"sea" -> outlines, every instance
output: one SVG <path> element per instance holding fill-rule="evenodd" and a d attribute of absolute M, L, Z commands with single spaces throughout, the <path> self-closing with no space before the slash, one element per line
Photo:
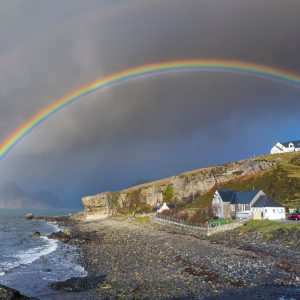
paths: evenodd
<path fill-rule="evenodd" d="M 46 238 L 51 233 L 56 231 L 63 230 L 55 223 L 47 223 L 41 220 L 27 220 L 23 217 L 28 211 L 21 209 L 0 209 L 0 284 L 16 289 L 26 296 L 36 297 L 39 299 L 75 299 L 74 294 L 68 295 L 65 293 L 55 291 L 50 287 L 51 283 L 68 279 L 72 277 L 83 277 L 88 275 L 85 269 L 77 263 L 78 259 L 81 254 L 75 246 L 64 244 L 56 240 Z M 74 212 L 67 210 L 47 210 L 41 209 L 30 211 L 36 216 L 50 216 L 67 215 Z M 41 236 L 37 238 L 30 237 L 31 233 L 39 230 Z"/>

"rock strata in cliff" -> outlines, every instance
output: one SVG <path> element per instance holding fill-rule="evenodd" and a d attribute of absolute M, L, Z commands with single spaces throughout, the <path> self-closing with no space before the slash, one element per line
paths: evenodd
<path fill-rule="evenodd" d="M 205 168 L 191 171 L 167 178 L 131 187 L 118 192 L 107 192 L 82 198 L 85 211 L 85 216 L 87 220 L 107 218 L 115 210 L 126 207 L 135 207 L 136 203 L 144 204 L 152 206 L 161 203 L 165 200 L 165 192 L 167 186 L 173 186 L 173 201 L 179 203 L 189 201 L 193 195 L 199 196 L 211 190 L 215 185 L 226 182 L 249 176 L 254 175 L 271 167 L 275 163 L 265 160 L 252 160 L 254 159 L 231 163 L 220 166 Z"/>
<path fill-rule="evenodd" d="M 84 207 L 84 212 L 86 221 L 87 220 L 91 220 L 107 218 L 110 214 L 111 212 L 110 208 L 111 206 L 110 204 L 113 193 L 111 192 L 104 192 L 106 193 L 96 194 L 98 195 L 89 196 L 82 198 L 82 200 Z"/>

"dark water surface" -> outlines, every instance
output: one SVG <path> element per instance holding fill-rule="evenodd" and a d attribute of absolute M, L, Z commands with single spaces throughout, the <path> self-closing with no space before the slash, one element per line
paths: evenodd
<path fill-rule="evenodd" d="M 0 209 L 0 283 L 9 287 L 14 288 L 26 295 L 33 296 L 43 299 L 75 299 L 74 293 L 69 297 L 53 290 L 48 286 L 53 282 L 66 279 L 77 276 L 86 276 L 86 271 L 75 262 L 79 254 L 75 247 L 61 243 L 55 240 L 48 239 L 46 236 L 52 232 L 61 229 L 55 224 L 51 224 L 36 220 L 25 220 L 22 216 L 28 211 L 20 210 Z M 40 210 L 32 212 L 36 215 L 42 216 L 51 215 L 64 215 L 70 213 L 70 211 L 61 211 Z M 42 234 L 40 238 L 33 238 L 29 236 L 33 231 L 38 231 Z"/>

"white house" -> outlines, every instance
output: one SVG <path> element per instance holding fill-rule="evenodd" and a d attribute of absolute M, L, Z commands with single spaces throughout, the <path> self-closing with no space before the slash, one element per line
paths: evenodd
<path fill-rule="evenodd" d="M 163 211 L 168 210 L 170 209 L 166 203 L 164 202 L 162 206 L 157 210 L 158 213 L 162 213 Z"/>
<path fill-rule="evenodd" d="M 253 204 L 252 209 L 253 215 L 253 219 L 260 219 L 267 220 L 265 219 L 272 220 L 278 220 L 285 219 L 285 209 L 282 205 L 271 199 L 265 196 L 262 196 Z"/>
<path fill-rule="evenodd" d="M 163 204 L 158 204 L 155 208 L 154 206 L 154 211 L 159 212 L 157 213 L 161 213 L 166 210 L 174 209 L 175 207 L 175 205 L 173 204 L 168 204 L 164 202 Z"/>
<path fill-rule="evenodd" d="M 260 190 L 256 190 L 246 191 L 240 192 L 232 190 L 218 189 L 215 193 L 212 201 L 212 205 L 215 215 L 221 218 L 233 218 L 231 217 L 240 218 L 250 218 L 252 215 L 251 207 L 259 198 L 261 196 L 265 196 L 264 192 Z"/>
<path fill-rule="evenodd" d="M 300 140 L 296 141 L 282 142 L 278 142 L 271 150 L 271 154 L 276 154 L 285 153 L 289 152 L 300 151 Z"/>
<path fill-rule="evenodd" d="M 214 212 L 219 218 L 228 218 L 247 219 L 251 218 L 256 219 L 267 219 L 272 220 L 281 219 L 285 219 L 285 210 L 283 206 L 272 199 L 268 198 L 262 190 L 258 190 L 246 191 L 241 192 L 230 190 L 217 190 L 214 195 L 212 205 Z"/>

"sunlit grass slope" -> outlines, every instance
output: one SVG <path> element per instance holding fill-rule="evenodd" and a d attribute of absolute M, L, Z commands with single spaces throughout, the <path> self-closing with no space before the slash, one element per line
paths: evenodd
<path fill-rule="evenodd" d="M 300 230 L 300 223 L 296 221 L 288 224 L 275 221 L 257 220 L 253 220 L 248 222 L 244 225 L 235 230 L 235 231 L 241 235 L 245 234 L 249 235 L 254 234 L 260 234 L 264 240 L 272 240 L 293 241 L 298 242 L 299 238 Z"/>
<path fill-rule="evenodd" d="M 257 189 L 261 189 L 268 195 L 289 208 L 300 207 L 300 153 L 292 153 L 277 155 L 268 155 L 255 158 L 264 160 L 275 161 L 274 166 L 269 169 L 268 170 L 252 176 L 244 177 L 238 180 L 221 184 L 215 187 L 207 193 L 199 197 L 194 204 L 189 205 L 188 209 L 194 210 L 203 207 L 207 207 L 211 202 L 215 190 L 219 188 L 232 189 L 239 191 Z"/>

